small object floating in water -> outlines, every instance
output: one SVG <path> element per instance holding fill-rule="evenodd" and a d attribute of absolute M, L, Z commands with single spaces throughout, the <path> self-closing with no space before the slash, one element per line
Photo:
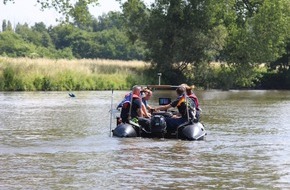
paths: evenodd
<path fill-rule="evenodd" d="M 70 98 L 71 97 L 75 97 L 76 96 L 72 93 L 69 93 Z"/>

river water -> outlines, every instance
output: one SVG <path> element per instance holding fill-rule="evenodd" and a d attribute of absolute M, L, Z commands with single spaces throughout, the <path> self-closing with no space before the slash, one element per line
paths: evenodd
<path fill-rule="evenodd" d="M 211 91 L 197 91 L 203 111 L 202 119 L 208 134 L 204 141 L 186 141 L 178 140 L 135 138 L 125 139 L 110 137 L 110 110 L 112 91 L 89 91 L 75 92 L 77 98 L 70 98 L 67 92 L 0 92 L 0 189 L 83 189 L 232 189 L 290 189 L 290 91 Z M 156 91 L 150 105 L 156 105 L 158 96 L 174 97 L 173 93 Z M 122 91 L 115 91 L 113 95 L 114 99 L 114 105 L 121 100 L 126 92 Z"/>

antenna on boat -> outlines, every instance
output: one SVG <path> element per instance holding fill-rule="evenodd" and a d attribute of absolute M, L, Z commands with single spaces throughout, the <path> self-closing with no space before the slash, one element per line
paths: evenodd
<path fill-rule="evenodd" d="M 133 101 L 133 91 L 134 85 L 131 92 L 130 103 L 130 104 L 128 116 L 128 121 L 132 120 L 131 119 L 132 103 Z"/>
<path fill-rule="evenodd" d="M 187 121 L 189 122 L 190 121 L 189 116 L 189 108 L 188 107 L 189 105 L 187 97 L 186 88 L 184 94 L 186 107 L 187 115 Z"/>
<path fill-rule="evenodd" d="M 111 111 L 110 120 L 110 131 L 109 135 L 111 138 L 112 134 L 112 124 L 113 110 L 113 90 L 112 88 L 111 101 L 111 106 L 110 113 Z"/>

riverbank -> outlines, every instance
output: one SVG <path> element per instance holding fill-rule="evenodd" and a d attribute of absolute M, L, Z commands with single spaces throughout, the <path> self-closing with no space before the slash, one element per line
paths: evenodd
<path fill-rule="evenodd" d="M 133 83 L 144 83 L 145 78 L 141 74 L 148 64 L 141 61 L 128 61 L 110 60 L 88 59 L 68 60 L 62 59 L 58 60 L 44 59 L 16 58 L 0 57 L 0 91 L 54 91 L 77 90 L 93 90 L 122 89 L 129 89 Z"/>
<path fill-rule="evenodd" d="M 93 90 L 108 90 L 112 89 L 119 90 L 127 90 L 136 84 L 157 84 L 158 80 L 156 76 L 158 71 L 150 69 L 150 64 L 143 61 L 127 61 L 115 60 L 93 59 L 60 59 L 56 60 L 40 58 L 36 59 L 30 58 L 16 58 L 0 57 L 0 91 L 70 91 Z M 180 83 L 194 84 L 198 89 L 221 89 L 225 90 L 234 89 L 288 89 L 287 75 L 280 75 L 276 72 L 268 72 L 266 64 L 255 67 L 251 67 L 243 69 L 232 67 L 224 63 L 217 62 L 213 62 L 202 67 L 193 68 L 189 66 L 186 70 L 186 79 Z M 173 82 L 168 82 L 164 73 L 161 80 L 165 84 L 178 84 L 175 77 Z M 287 88 L 280 85 L 284 83 Z"/>

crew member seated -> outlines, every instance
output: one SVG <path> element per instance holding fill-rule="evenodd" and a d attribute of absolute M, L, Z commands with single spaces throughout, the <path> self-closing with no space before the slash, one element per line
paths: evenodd
<path fill-rule="evenodd" d="M 176 115 L 171 116 L 173 117 L 165 117 L 166 122 L 168 131 L 169 130 L 173 130 L 172 131 L 176 130 L 178 126 L 182 124 L 190 121 L 195 119 L 195 103 L 191 99 L 187 97 L 185 88 L 183 87 L 185 86 L 179 86 L 176 90 L 177 95 L 178 97 L 173 101 L 169 104 L 160 106 L 155 108 L 157 110 L 167 110 L 173 107 L 177 107 L 179 113 Z"/>

